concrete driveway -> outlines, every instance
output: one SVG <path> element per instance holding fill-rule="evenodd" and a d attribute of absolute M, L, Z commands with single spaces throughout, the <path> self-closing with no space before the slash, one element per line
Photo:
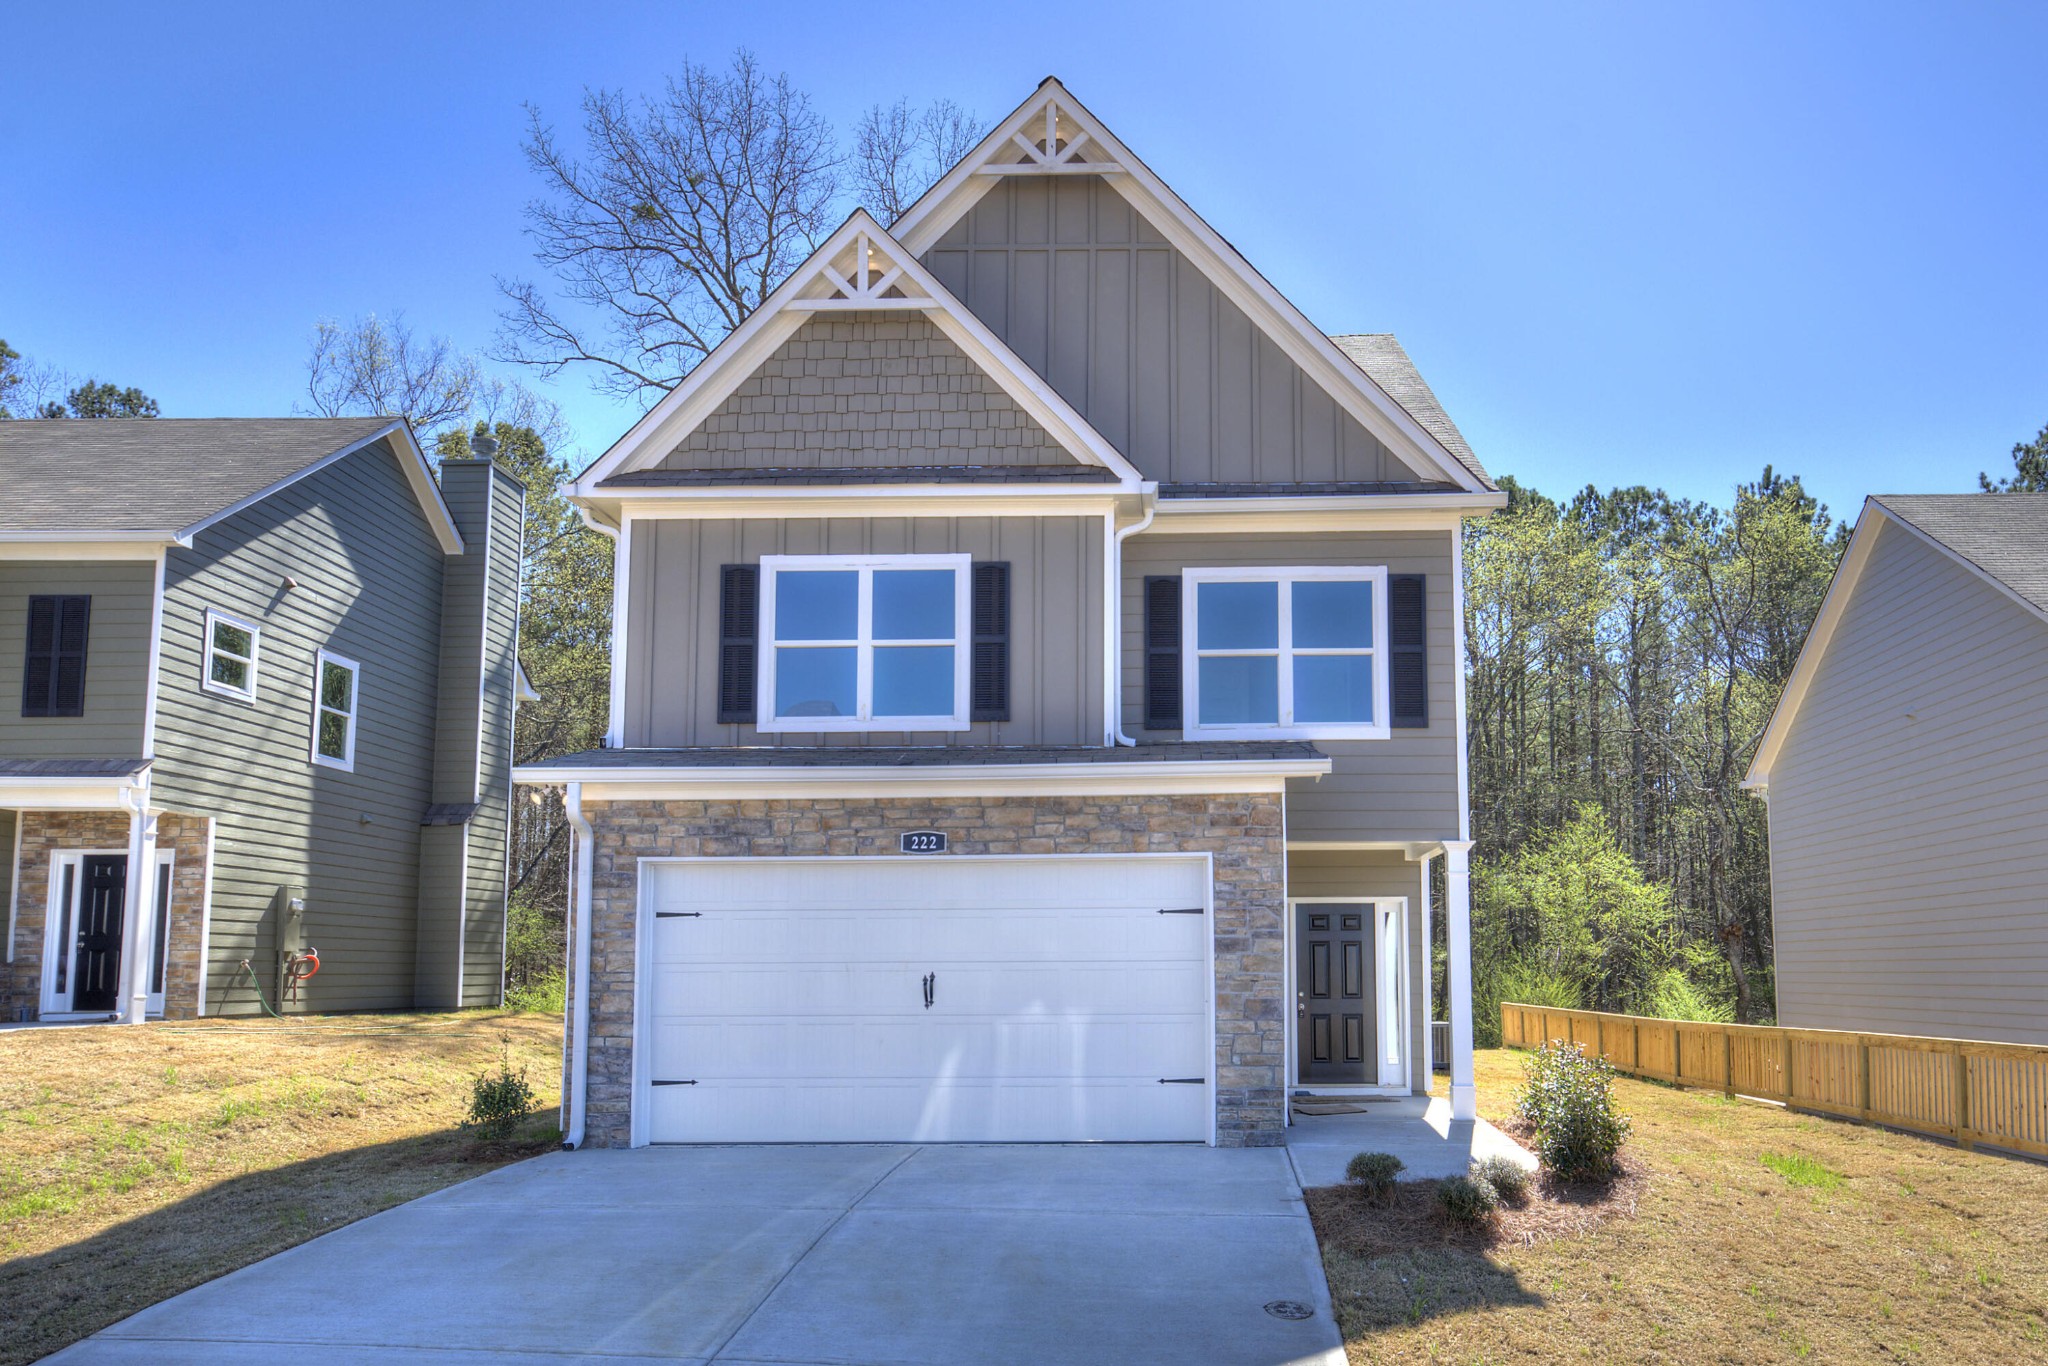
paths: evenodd
<path fill-rule="evenodd" d="M 1310 1226 L 1285 1151 L 1118 1145 L 727 1147 L 557 1153 L 513 1166 L 366 1219 L 148 1309 L 51 1359 L 67 1363 L 448 1363 L 666 1360 L 702 1363 L 1245 1363 L 1343 1363 Z M 1290 1300 L 1313 1311 L 1306 1320 L 1275 1316 L 1266 1306 Z"/>

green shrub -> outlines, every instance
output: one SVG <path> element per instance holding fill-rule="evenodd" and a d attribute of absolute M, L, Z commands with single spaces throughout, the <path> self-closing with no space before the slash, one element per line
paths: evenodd
<path fill-rule="evenodd" d="M 1718 1023 L 1732 1023 L 1735 1015 L 1733 999 L 1721 998 L 1677 969 L 1668 969 L 1656 979 L 1645 1003 L 1645 1013 L 1663 1019 Z"/>
<path fill-rule="evenodd" d="M 1506 1155 L 1496 1155 L 1474 1161 L 1471 1165 L 1471 1175 L 1491 1186 L 1505 1203 L 1518 1205 L 1526 1199 L 1532 1179 L 1530 1171 Z"/>
<path fill-rule="evenodd" d="M 1436 1195 L 1442 1211 L 1453 1223 L 1469 1227 L 1481 1224 L 1489 1220 L 1500 1205 L 1500 1195 L 1488 1181 L 1474 1176 L 1449 1177 L 1438 1184 Z"/>
<path fill-rule="evenodd" d="M 1562 973 L 1529 960 L 1516 958 L 1501 963 L 1489 974 L 1479 975 L 1474 985 L 1474 1046 L 1483 1048 L 1500 1047 L 1500 1003 L 1511 1002 L 1563 1010 L 1582 1009 L 1586 1003 L 1580 982 Z"/>
<path fill-rule="evenodd" d="M 566 995 L 566 976 L 558 969 L 547 974 L 508 988 L 505 998 L 505 1007 L 512 1011 L 546 1014 L 560 1016 L 565 1011 Z"/>
<path fill-rule="evenodd" d="M 1384 1205 L 1391 1201 L 1398 1175 L 1404 1168 L 1402 1160 L 1392 1154 L 1375 1152 L 1361 1152 L 1352 1158 L 1346 1168 L 1346 1179 L 1357 1185 L 1366 1199 L 1375 1204 Z"/>
<path fill-rule="evenodd" d="M 1560 1041 L 1544 1045 L 1524 1060 L 1525 1083 L 1517 1101 L 1517 1112 L 1536 1132 L 1537 1157 L 1545 1167 L 1567 1179 L 1602 1176 L 1611 1171 L 1614 1158 L 1630 1129 L 1629 1120 L 1617 1111 L 1612 1094 L 1613 1069 L 1604 1058 L 1587 1056 L 1582 1045 Z"/>
<path fill-rule="evenodd" d="M 471 1096 L 464 1126 L 488 1141 L 509 1138 L 534 1107 L 535 1095 L 523 1069 L 515 1074 L 507 1057 L 496 1073 L 481 1073 L 473 1078 Z"/>

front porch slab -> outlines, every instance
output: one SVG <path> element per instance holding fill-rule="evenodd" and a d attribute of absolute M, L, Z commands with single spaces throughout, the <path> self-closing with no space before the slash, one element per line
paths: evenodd
<path fill-rule="evenodd" d="M 1409 1096 L 1371 1104 L 1366 1113 L 1295 1117 L 1287 1132 L 1287 1148 L 1298 1179 L 1303 1188 L 1341 1184 L 1350 1158 L 1361 1152 L 1389 1152 L 1405 1163 L 1402 1179 L 1437 1179 L 1464 1174 L 1473 1160 L 1503 1155 L 1534 1171 L 1537 1164 L 1533 1156 L 1487 1120 L 1453 1121 L 1449 1101 L 1440 1097 Z"/>

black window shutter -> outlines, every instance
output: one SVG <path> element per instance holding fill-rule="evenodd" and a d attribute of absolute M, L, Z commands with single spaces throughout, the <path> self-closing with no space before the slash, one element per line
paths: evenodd
<path fill-rule="evenodd" d="M 759 571 L 757 564 L 738 564 L 721 566 L 719 615 L 718 722 L 750 724 L 757 720 L 756 702 Z"/>
<path fill-rule="evenodd" d="M 1177 730 L 1183 727 L 1181 660 L 1182 614 L 1182 579 L 1178 576 L 1146 576 L 1143 585 L 1144 625 L 1144 728 L 1151 730 Z"/>
<path fill-rule="evenodd" d="M 1429 725 L 1426 622 L 1426 575 L 1390 575 L 1389 580 L 1389 612 L 1390 726 L 1398 728 L 1425 728 Z"/>
<path fill-rule="evenodd" d="M 975 562 L 972 567 L 971 630 L 972 635 L 970 720 L 977 722 L 1010 720 L 1010 566 L 1008 562 Z"/>
<path fill-rule="evenodd" d="M 22 715 L 30 717 L 74 717 L 83 715 L 83 693 L 89 623 L 90 596 L 32 596 L 29 600 Z"/>

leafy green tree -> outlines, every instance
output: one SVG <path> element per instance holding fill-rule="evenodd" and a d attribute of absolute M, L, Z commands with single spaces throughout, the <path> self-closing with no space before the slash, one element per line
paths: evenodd
<path fill-rule="evenodd" d="M 2011 452 L 2015 468 L 2014 474 L 2002 480 L 1994 480 L 1986 473 L 1980 472 L 1979 480 L 1981 491 L 2000 493 L 2023 492 L 2048 492 L 2048 425 L 2044 425 L 2032 442 L 2016 443 Z"/>
<path fill-rule="evenodd" d="M 46 404 L 41 415 L 47 418 L 70 417 L 84 419 L 119 418 L 154 418 L 160 415 L 157 402 L 134 386 L 122 387 L 109 383 L 89 380 L 69 391 L 62 406 L 55 403 Z"/>
<path fill-rule="evenodd" d="M 28 418 L 52 419 L 75 418 L 149 418 L 159 416 L 158 403 L 138 388 L 87 379 L 81 384 L 58 368 L 33 362 L 0 338 L 0 420 Z"/>

